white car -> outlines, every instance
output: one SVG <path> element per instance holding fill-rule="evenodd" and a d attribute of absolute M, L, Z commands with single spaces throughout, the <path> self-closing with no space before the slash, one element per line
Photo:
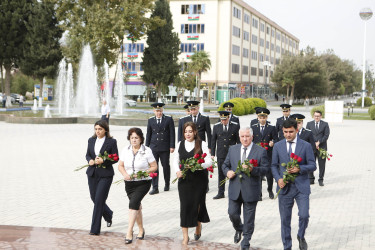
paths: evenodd
<path fill-rule="evenodd" d="M 129 99 L 124 99 L 125 105 L 128 107 L 133 107 L 137 106 L 137 102 L 133 100 Z"/>

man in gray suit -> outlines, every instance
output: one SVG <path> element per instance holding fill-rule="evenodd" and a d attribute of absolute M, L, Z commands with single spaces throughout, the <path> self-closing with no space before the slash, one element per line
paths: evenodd
<path fill-rule="evenodd" d="M 321 148 L 327 150 L 327 141 L 329 137 L 330 133 L 330 129 L 328 123 L 322 120 L 321 121 L 322 116 L 322 112 L 318 110 L 314 112 L 314 121 L 312 121 L 308 122 L 306 128 L 311 130 L 313 134 L 314 139 L 316 148 L 315 153 L 315 159 L 318 158 L 319 170 L 319 177 L 318 181 L 320 186 L 324 186 L 323 180 L 324 178 L 326 159 L 322 159 L 319 155 L 319 148 Z M 310 180 L 310 184 L 314 184 L 315 177 L 313 172 L 312 171 L 309 175 Z"/>
<path fill-rule="evenodd" d="M 270 170 L 266 150 L 252 142 L 253 136 L 253 130 L 249 127 L 240 129 L 239 134 L 241 144 L 237 144 L 230 147 L 226 158 L 222 166 L 223 174 L 229 178 L 228 199 L 229 197 L 228 213 L 231 221 L 236 232 L 234 238 L 234 242 L 237 243 L 241 240 L 241 234 L 243 234 L 243 239 L 241 243 L 241 249 L 249 249 L 251 237 L 253 233 L 256 208 L 260 196 L 261 182 L 261 176 L 266 174 Z M 236 171 L 239 161 L 244 162 L 245 159 L 255 159 L 258 163 L 257 167 L 242 165 L 245 168 L 250 168 L 251 175 L 249 178 L 246 174 L 242 174 L 242 179 L 236 175 L 235 171 Z M 241 221 L 241 206 L 243 206 L 244 222 Z"/>

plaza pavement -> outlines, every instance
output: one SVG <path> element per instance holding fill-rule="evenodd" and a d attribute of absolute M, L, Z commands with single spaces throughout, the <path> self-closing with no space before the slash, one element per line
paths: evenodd
<path fill-rule="evenodd" d="M 0 122 L 1 137 L 0 142 L 1 161 L 0 168 L 0 225 L 12 225 L 89 230 L 93 206 L 89 194 L 85 170 L 74 172 L 75 167 L 86 164 L 85 159 L 87 140 L 94 132 L 93 125 L 79 124 L 57 125 L 12 124 Z M 375 181 L 375 145 L 375 121 L 358 121 L 346 120 L 339 124 L 330 124 L 331 134 L 328 143 L 328 150 L 333 156 L 331 161 L 327 162 L 324 186 L 312 185 L 309 226 L 306 233 L 306 238 L 310 249 L 375 249 Z M 158 237 L 169 237 L 177 241 L 182 239 L 182 233 L 179 224 L 179 204 L 177 184 L 172 184 L 170 192 L 163 192 L 164 181 L 161 172 L 159 189 L 161 193 L 153 196 L 147 195 L 143 202 L 144 225 L 147 235 Z M 263 201 L 258 203 L 255 224 L 255 230 L 251 242 L 252 247 L 264 249 L 282 249 L 280 234 L 280 221 L 277 200 L 269 200 L 265 182 L 263 182 Z M 227 214 L 227 199 L 213 200 L 217 192 L 217 171 L 210 180 L 210 190 L 207 196 L 207 207 L 211 222 L 203 225 L 201 241 L 205 241 L 232 244 L 234 250 L 240 247 L 233 244 L 234 231 Z M 114 212 L 112 228 L 108 228 L 102 222 L 102 235 L 106 232 L 122 233 L 126 232 L 127 224 L 128 200 L 126 196 L 123 183 L 111 187 L 107 203 Z M 110 126 L 111 134 L 117 139 L 119 150 L 128 144 L 126 138 L 129 127 L 119 126 Z M 298 226 L 297 206 L 293 209 L 292 226 L 293 249 L 299 249 L 296 237 Z M 271 107 L 270 121 L 274 125 L 281 113 L 279 107 Z M 249 124 L 255 115 L 240 117 L 241 126 Z M 303 113 L 308 117 L 305 122 L 311 120 L 306 108 L 293 108 L 293 112 Z M 114 181 L 121 179 L 116 164 Z M 189 229 L 189 236 L 193 238 L 194 229 Z M 142 128 L 146 133 L 146 124 Z M 135 234 L 139 232 L 136 226 Z"/>

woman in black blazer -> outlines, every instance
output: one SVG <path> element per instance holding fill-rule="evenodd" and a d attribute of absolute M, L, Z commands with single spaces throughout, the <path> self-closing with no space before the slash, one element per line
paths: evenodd
<path fill-rule="evenodd" d="M 111 227 L 112 221 L 113 211 L 107 206 L 106 202 L 113 178 L 114 172 L 112 165 L 118 161 L 118 158 L 115 158 L 115 161 L 105 160 L 98 156 L 99 154 L 103 155 L 105 151 L 109 154 L 118 154 L 117 141 L 110 136 L 108 123 L 104 120 L 99 120 L 94 124 L 95 133 L 88 141 L 88 146 L 86 156 L 89 166 L 86 172 L 88 178 L 88 182 L 91 198 L 94 203 L 94 208 L 92 217 L 92 221 L 90 233 L 92 235 L 99 235 L 101 227 L 101 218 L 103 217 L 107 223 L 107 227 Z"/>

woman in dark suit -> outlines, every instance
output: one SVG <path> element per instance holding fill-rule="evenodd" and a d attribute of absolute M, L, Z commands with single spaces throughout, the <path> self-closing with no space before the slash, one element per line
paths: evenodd
<path fill-rule="evenodd" d="M 176 174 L 179 179 L 178 184 L 178 189 L 180 201 L 180 226 L 182 227 L 183 237 L 183 244 L 188 244 L 189 239 L 188 234 L 188 227 L 196 227 L 194 238 L 197 241 L 201 236 L 202 227 L 201 222 L 206 223 L 210 221 L 206 207 L 206 192 L 208 184 L 208 172 L 206 169 L 193 172 L 187 170 L 185 179 L 182 178 L 182 171 L 186 166 L 179 167 L 182 161 L 192 157 L 196 154 L 201 154 L 206 153 L 205 163 L 201 164 L 203 168 L 207 168 L 211 166 L 212 162 L 207 143 L 199 138 L 198 132 L 195 123 L 191 122 L 186 122 L 183 127 L 183 134 L 184 138 L 178 145 L 174 157 L 174 166 Z"/>
<path fill-rule="evenodd" d="M 118 154 L 117 141 L 110 136 L 108 123 L 104 120 L 99 120 L 94 124 L 95 133 L 88 141 L 88 146 L 86 156 L 89 166 L 86 172 L 88 178 L 88 182 L 91 198 L 94 203 L 94 208 L 92 218 L 92 222 L 90 231 L 90 235 L 99 235 L 101 227 L 101 218 L 103 217 L 107 223 L 107 227 L 110 227 L 112 223 L 113 211 L 107 206 L 106 202 L 113 178 L 114 172 L 112 165 L 116 163 L 119 160 L 113 161 L 107 160 L 103 161 L 103 158 L 99 157 L 99 154 L 103 155 L 105 151 L 109 154 Z"/>

